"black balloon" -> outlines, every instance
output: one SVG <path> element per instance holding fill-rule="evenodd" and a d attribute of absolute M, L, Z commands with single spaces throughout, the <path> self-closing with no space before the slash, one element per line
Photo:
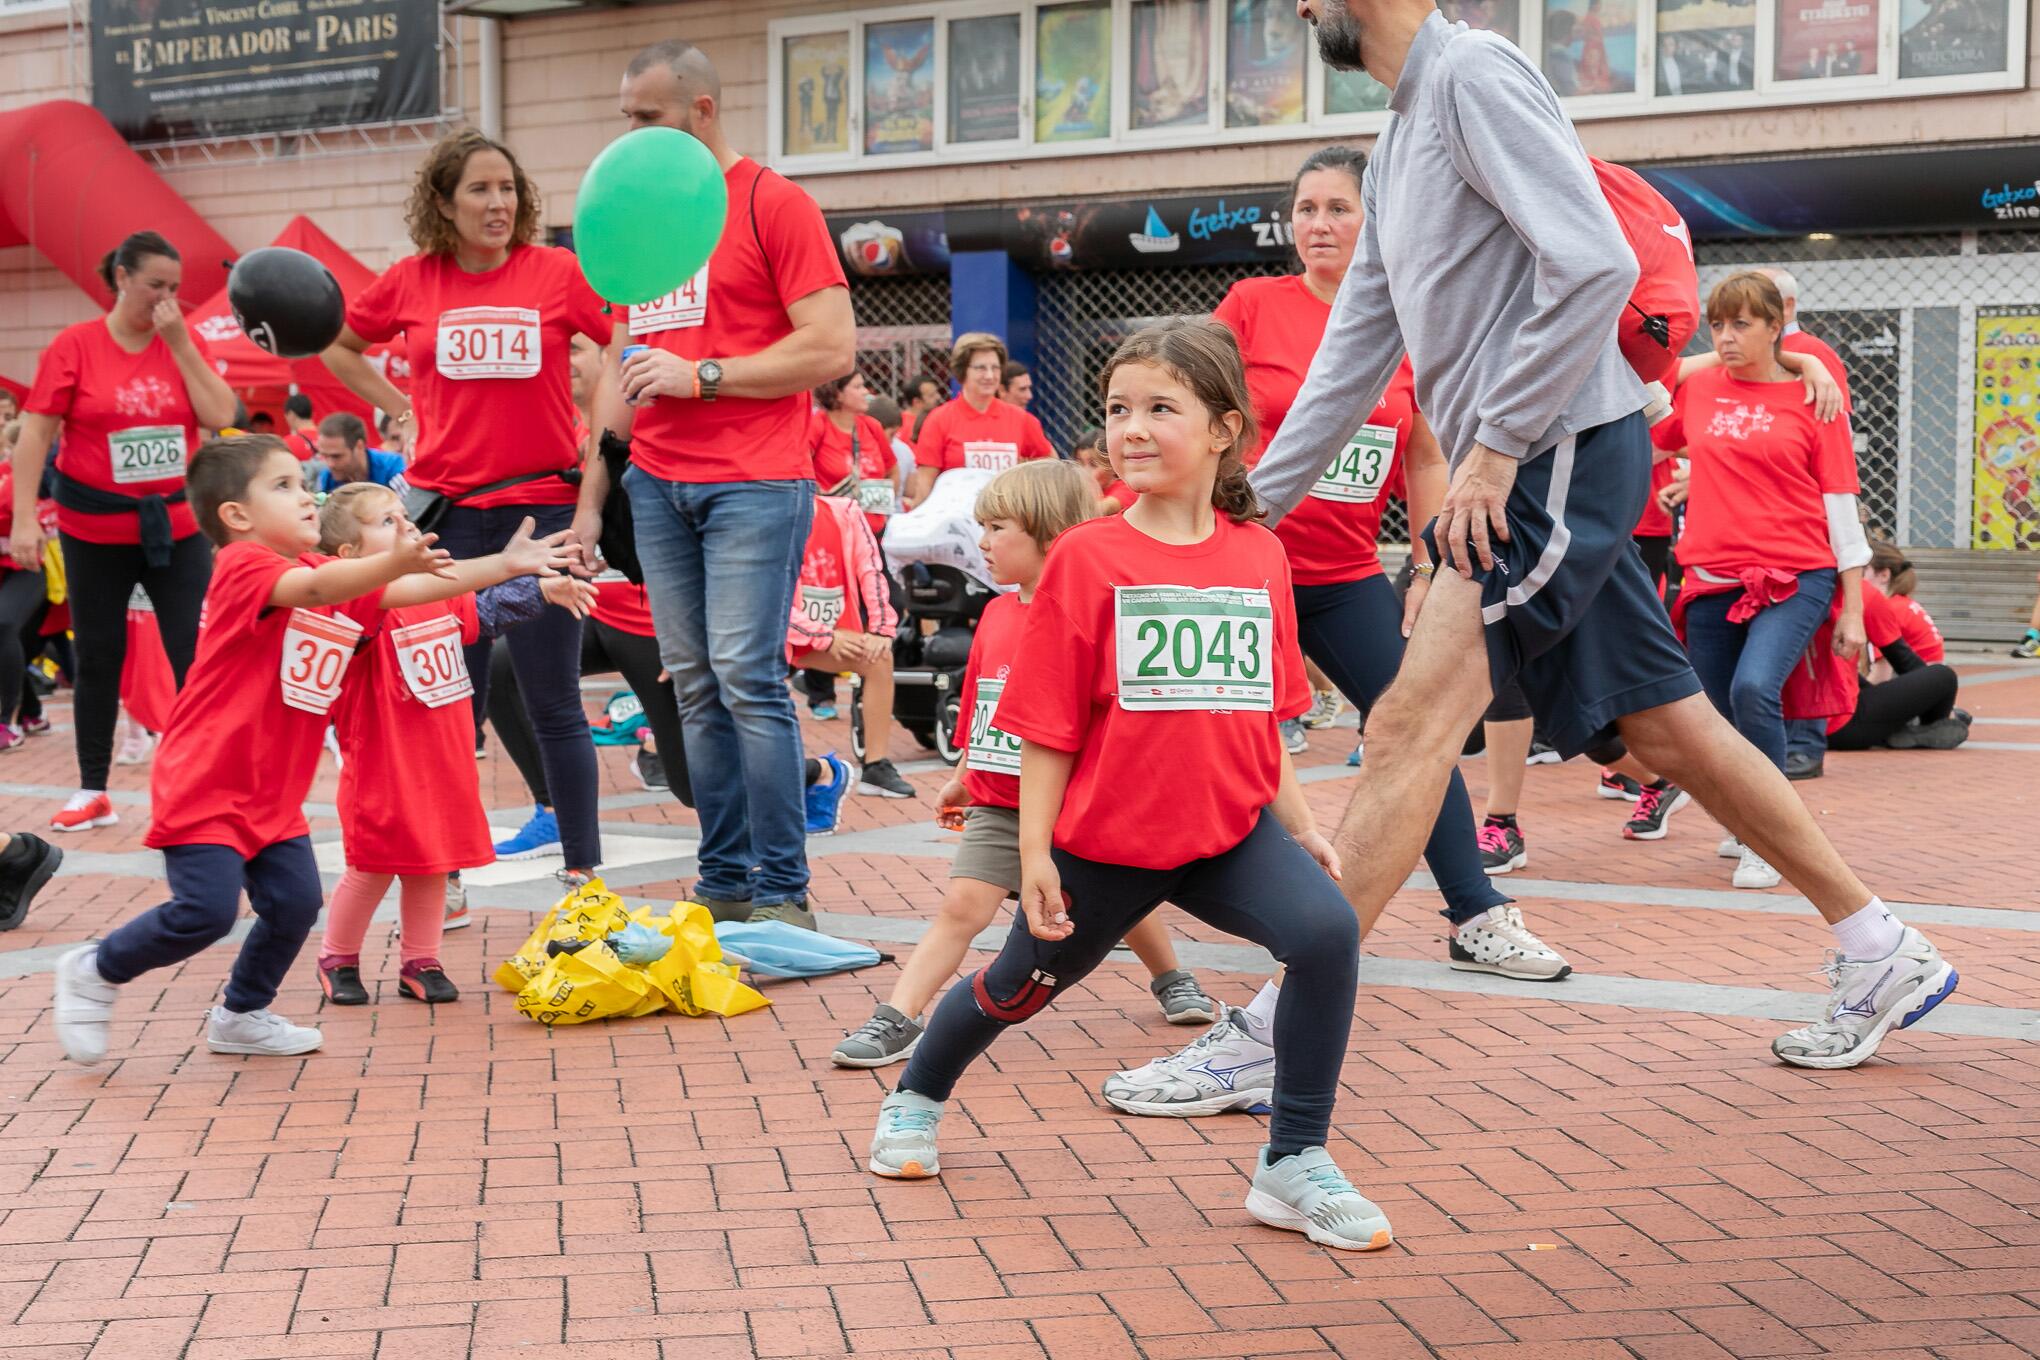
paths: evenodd
<path fill-rule="evenodd" d="M 241 257 L 231 269 L 227 287 L 230 308 L 247 337 L 261 348 L 280 357 L 292 359 L 316 355 L 332 344 L 344 327 L 345 307 L 342 292 L 333 275 L 313 256 L 289 247 L 272 246 L 256 249 Z"/>

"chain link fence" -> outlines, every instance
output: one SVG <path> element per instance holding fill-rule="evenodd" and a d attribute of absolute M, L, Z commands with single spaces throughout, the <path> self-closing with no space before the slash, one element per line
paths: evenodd
<path fill-rule="evenodd" d="M 857 329 L 857 368 L 875 393 L 898 399 L 909 380 L 928 375 L 948 390 L 949 370 L 951 289 L 948 275 L 856 277 L 849 283 Z"/>

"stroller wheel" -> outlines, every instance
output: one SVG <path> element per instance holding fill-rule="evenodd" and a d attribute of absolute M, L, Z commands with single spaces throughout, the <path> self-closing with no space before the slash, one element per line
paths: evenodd
<path fill-rule="evenodd" d="M 866 731 L 862 703 L 862 686 L 854 688 L 851 696 L 849 713 L 851 753 L 861 768 L 866 759 Z"/>
<path fill-rule="evenodd" d="M 940 757 L 947 763 L 953 766 L 961 760 L 968 733 L 959 728 L 963 721 L 959 694 L 952 693 L 944 697 L 940 706 L 932 744 Z"/>

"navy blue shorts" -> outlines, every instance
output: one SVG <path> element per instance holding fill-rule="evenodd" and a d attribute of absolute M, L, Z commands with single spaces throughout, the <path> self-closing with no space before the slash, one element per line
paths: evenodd
<path fill-rule="evenodd" d="M 1651 454 L 1647 424 L 1640 413 L 1583 432 L 1521 462 L 1506 509 L 1510 540 L 1499 547 L 1495 569 L 1479 570 L 1490 675 L 1495 694 L 1503 694 L 1512 679 L 1520 686 L 1547 742 L 1568 759 L 1611 737 L 1616 719 L 1702 692 L 1632 536 L 1650 490 Z M 1436 559 L 1435 523 L 1424 532 Z"/>

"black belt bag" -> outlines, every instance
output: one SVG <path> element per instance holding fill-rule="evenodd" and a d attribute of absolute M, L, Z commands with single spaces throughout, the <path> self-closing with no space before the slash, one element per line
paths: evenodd
<path fill-rule="evenodd" d="M 579 486 L 582 474 L 577 467 L 561 470 L 517 475 L 451 495 L 409 483 L 401 498 L 406 517 L 423 533 L 434 533 L 450 509 L 471 499 L 510 489 L 516 486 L 556 477 L 570 485 Z"/>
<path fill-rule="evenodd" d="M 170 563 L 174 542 L 169 506 L 187 502 L 187 490 L 182 486 L 168 495 L 153 493 L 138 497 L 108 491 L 87 485 L 57 470 L 54 474 L 54 497 L 60 507 L 87 514 L 136 514 L 140 521 L 140 544 L 145 562 L 151 569 L 161 569 Z"/>

